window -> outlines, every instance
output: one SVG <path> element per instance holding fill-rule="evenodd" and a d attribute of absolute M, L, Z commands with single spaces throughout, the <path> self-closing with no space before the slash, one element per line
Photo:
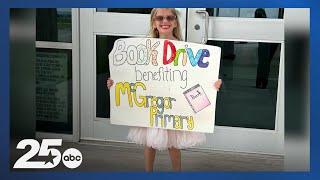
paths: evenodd
<path fill-rule="evenodd" d="M 259 15 L 265 13 L 266 17 L 264 18 L 279 19 L 283 19 L 284 9 L 282 8 L 207 8 L 206 10 L 209 14 L 210 16 L 219 17 L 230 17 L 249 18 L 254 18 Z M 257 13 L 257 14 L 255 17 L 255 13 Z"/>
<path fill-rule="evenodd" d="M 108 12 L 125 13 L 129 13 L 146 14 L 150 14 L 152 9 L 153 8 L 97 8 L 96 11 L 99 12 Z"/>
<path fill-rule="evenodd" d="M 96 117 L 107 118 L 111 117 L 110 116 L 110 106 L 109 108 L 110 101 L 109 92 L 107 88 L 105 83 L 107 79 L 110 75 L 109 70 L 109 63 L 108 56 L 112 49 L 115 41 L 120 38 L 128 38 L 124 36 L 113 36 L 101 35 L 97 35 L 96 38 Z"/>
<path fill-rule="evenodd" d="M 39 41 L 65 42 L 67 42 L 71 43 L 72 41 L 72 22 L 71 18 L 72 16 L 71 9 L 69 8 L 41 8 L 36 10 L 36 40 Z"/>
<path fill-rule="evenodd" d="M 281 44 L 277 43 L 253 42 L 216 41 L 208 41 L 207 44 L 222 47 L 222 54 L 220 66 L 220 77 L 223 81 L 223 85 L 218 94 L 216 110 L 216 125 L 251 128 L 275 130 L 275 121 L 279 71 L 280 55 L 280 50 Z"/>
<path fill-rule="evenodd" d="M 36 121 L 37 121 L 36 125 L 37 131 L 54 132 L 67 133 L 71 131 L 72 133 L 72 57 L 71 50 L 50 49 L 38 48 L 36 50 Z"/>

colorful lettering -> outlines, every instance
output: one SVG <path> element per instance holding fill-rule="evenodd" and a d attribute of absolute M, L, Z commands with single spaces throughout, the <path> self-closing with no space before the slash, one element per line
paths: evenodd
<path fill-rule="evenodd" d="M 164 41 L 163 56 L 163 63 L 164 65 L 169 64 L 173 61 L 176 55 L 176 49 L 174 45 L 171 41 L 167 40 Z M 169 59 L 167 59 L 168 46 L 170 46 L 171 51 L 171 55 Z"/>

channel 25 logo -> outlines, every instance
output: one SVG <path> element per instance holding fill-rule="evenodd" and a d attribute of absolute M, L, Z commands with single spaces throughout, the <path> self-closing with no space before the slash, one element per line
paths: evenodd
<path fill-rule="evenodd" d="M 64 151 L 62 155 L 58 149 L 52 148 L 52 146 L 62 146 L 62 139 L 43 139 L 41 145 L 37 140 L 31 139 L 25 139 L 20 141 L 17 145 L 16 149 L 25 149 L 27 145 L 31 146 L 31 149 L 17 160 L 12 168 L 28 168 L 47 169 L 54 168 L 60 163 L 61 159 L 64 165 L 69 168 L 73 169 L 79 167 L 82 162 L 82 155 L 80 151 L 74 148 L 70 148 Z M 48 158 L 47 160 L 43 161 L 30 161 L 30 159 L 36 155 L 40 156 L 44 156 Z"/>

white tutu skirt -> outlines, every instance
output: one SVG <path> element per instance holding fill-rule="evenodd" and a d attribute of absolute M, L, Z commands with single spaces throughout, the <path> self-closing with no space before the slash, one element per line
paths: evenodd
<path fill-rule="evenodd" d="M 128 140 L 137 144 L 143 145 L 146 146 L 151 147 L 158 150 L 166 150 L 169 148 L 173 147 L 179 149 L 183 149 L 204 144 L 206 140 L 206 137 L 204 133 L 197 132 L 183 131 L 179 131 L 171 130 L 156 128 L 134 127 L 131 127 L 129 130 L 128 136 Z"/>

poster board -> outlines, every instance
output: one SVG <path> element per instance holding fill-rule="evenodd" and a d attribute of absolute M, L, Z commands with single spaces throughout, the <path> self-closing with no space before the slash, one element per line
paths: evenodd
<path fill-rule="evenodd" d="M 216 99 L 217 91 L 214 87 L 214 82 L 218 80 L 221 49 L 214 46 L 170 40 L 150 38 L 124 38 L 116 41 L 112 50 L 109 55 L 110 76 L 114 83 L 110 90 L 110 118 L 111 124 L 144 127 L 148 127 L 190 131 L 200 132 L 213 133 L 214 129 Z"/>

